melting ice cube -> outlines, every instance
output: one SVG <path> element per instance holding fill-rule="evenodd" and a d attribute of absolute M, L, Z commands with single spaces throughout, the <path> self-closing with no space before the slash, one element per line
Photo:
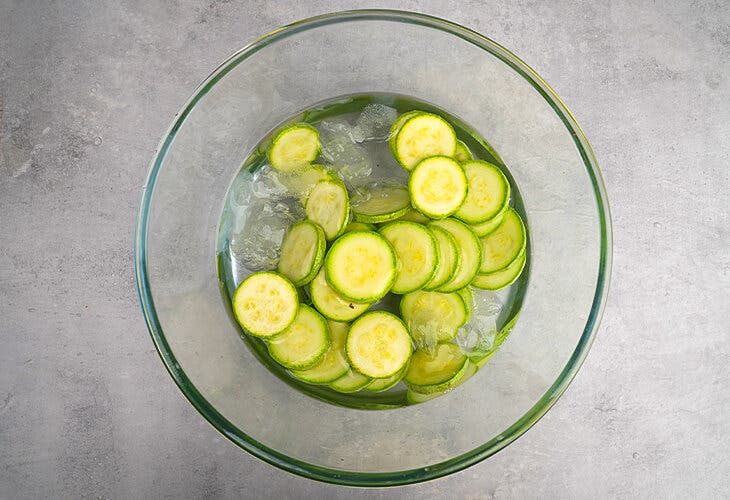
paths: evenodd
<path fill-rule="evenodd" d="M 431 320 L 425 321 L 416 319 L 409 321 L 408 327 L 417 349 L 423 350 L 432 355 L 435 354 L 436 345 L 438 344 L 440 326 L 442 327 L 441 323 L 435 320 Z"/>
<path fill-rule="evenodd" d="M 350 125 L 341 121 L 330 120 L 319 122 L 320 138 L 322 145 L 322 156 L 331 164 L 334 171 L 340 175 L 348 187 L 360 185 L 368 181 L 372 173 L 373 168 L 370 157 L 366 149 L 352 140 L 352 129 Z"/>
<path fill-rule="evenodd" d="M 280 177 L 282 174 L 275 170 L 270 165 L 265 165 L 257 171 L 254 175 L 253 183 L 251 185 L 252 193 L 256 198 L 272 200 L 278 200 L 289 196 L 289 191 L 286 185 L 281 181 Z"/>
<path fill-rule="evenodd" d="M 464 352 L 470 355 L 486 354 L 494 348 L 497 335 L 497 320 L 502 308 L 502 303 L 498 296 L 493 292 L 472 288 L 473 302 L 473 309 L 469 321 L 460 329 L 455 341 Z"/>
<path fill-rule="evenodd" d="M 396 109 L 380 104 L 370 104 L 363 109 L 351 131 L 352 138 L 355 142 L 359 143 L 376 140 L 383 140 L 388 137 L 391 125 L 396 120 L 398 113 Z"/>
<path fill-rule="evenodd" d="M 236 176 L 230 189 L 229 200 L 230 208 L 234 210 L 240 207 L 245 207 L 248 205 L 252 191 L 252 189 L 254 178 L 250 172 L 244 170 Z"/>
<path fill-rule="evenodd" d="M 303 210 L 298 200 L 287 198 L 278 200 L 272 199 L 255 199 L 248 208 L 246 219 L 241 230 L 233 234 L 230 243 L 230 249 L 234 257 L 238 261 L 250 271 L 270 270 L 275 268 L 280 256 L 281 243 L 286 232 L 293 223 L 304 218 Z"/>

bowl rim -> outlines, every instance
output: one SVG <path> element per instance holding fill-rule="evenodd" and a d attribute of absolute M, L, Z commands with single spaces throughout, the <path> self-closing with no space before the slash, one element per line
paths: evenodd
<path fill-rule="evenodd" d="M 141 193 L 135 232 L 134 256 L 136 288 L 149 333 L 164 365 L 182 393 L 205 419 L 229 440 L 252 455 L 274 466 L 297 475 L 316 480 L 340 485 L 381 487 L 411 484 L 434 479 L 460 471 L 485 459 L 501 450 L 521 436 L 545 414 L 565 391 L 585 359 L 596 334 L 606 302 L 612 264 L 612 232 L 610 210 L 603 180 L 593 150 L 574 116 L 554 90 L 531 68 L 513 53 L 487 37 L 453 22 L 421 13 L 383 9 L 363 9 L 322 14 L 282 26 L 256 39 L 231 55 L 201 83 L 175 117 L 158 146 Z M 176 134 L 198 101 L 226 74 L 238 64 L 267 45 L 302 31 L 345 21 L 382 20 L 430 27 L 456 36 L 492 54 L 514 70 L 533 86 L 549 104 L 571 134 L 591 180 L 598 210 L 601 236 L 599 266 L 593 302 L 582 334 L 569 360 L 555 381 L 541 397 L 525 414 L 496 437 L 468 452 L 439 463 L 415 469 L 380 473 L 347 471 L 327 468 L 295 459 L 262 444 L 240 430 L 215 409 L 202 395 L 181 368 L 166 339 L 157 315 L 148 277 L 146 248 L 149 210 L 156 179 Z"/>

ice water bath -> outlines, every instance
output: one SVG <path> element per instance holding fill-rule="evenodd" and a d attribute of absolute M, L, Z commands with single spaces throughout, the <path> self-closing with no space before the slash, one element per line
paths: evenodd
<path fill-rule="evenodd" d="M 253 273 L 282 271 L 288 237 L 292 247 L 295 227 L 306 247 L 308 231 L 318 234 L 307 221 L 323 217 L 335 229 L 318 240 L 323 258 L 307 277 L 303 271 L 300 285 L 292 285 L 292 295 L 299 304 L 300 332 L 258 336 L 242 327 L 239 334 L 260 361 L 287 384 L 313 397 L 334 404 L 365 409 L 384 409 L 420 403 L 457 389 L 463 383 L 481 383 L 477 372 L 497 351 L 518 318 L 529 275 L 529 231 L 519 188 L 498 153 L 488 144 L 488 131 L 475 131 L 447 111 L 405 95 L 371 94 L 343 97 L 315 105 L 283 123 L 262 140 L 242 165 L 227 194 L 219 228 L 217 255 L 219 278 L 225 299 L 236 319 L 234 295 L 240 284 Z M 331 248 L 356 233 L 361 238 L 389 242 L 395 250 L 394 281 L 384 295 L 360 303 L 338 293 L 337 268 L 325 269 L 325 263 L 337 264 Z M 491 175 L 503 175 L 508 184 L 505 205 L 486 221 L 478 220 L 479 209 L 469 210 L 464 206 L 442 218 L 441 202 L 432 202 L 428 181 L 453 165 L 461 166 L 473 199 Z M 382 362 L 367 351 L 369 326 L 379 318 L 402 323 L 409 339 L 403 367 L 383 378 L 372 375 L 387 374 Z M 271 152 L 278 137 L 297 123 L 311 126 L 319 141 L 317 153 L 310 165 L 290 171 L 272 167 Z M 428 117 L 442 118 L 454 132 L 457 147 L 446 154 L 420 159 L 418 148 L 430 131 Z M 483 258 L 466 283 L 456 282 L 456 263 L 470 242 L 459 241 L 465 231 L 474 235 Z M 331 221 L 334 204 L 318 211 L 313 198 L 317 184 L 324 181 L 335 191 L 340 184 L 348 205 L 340 220 Z M 417 243 L 422 236 L 435 250 L 432 264 L 404 261 L 405 255 L 423 256 L 401 241 Z M 523 228 L 521 247 L 505 257 L 510 224 Z M 294 337 L 316 336 L 320 331 L 323 341 L 321 352 Z M 312 352 L 307 359 L 290 354 L 296 341 Z M 442 265 L 441 285 L 433 287 L 440 270 L 433 269 L 419 281 L 424 266 L 436 266 Z M 442 318 L 453 314 L 456 307 L 459 324 L 445 325 Z M 340 312 L 328 297 L 343 302 L 345 310 Z M 303 251 L 294 258 L 294 265 L 310 256 Z M 411 129 L 422 136 L 404 137 Z M 402 276 L 411 264 L 413 276 Z M 406 197 L 402 206 L 392 197 Z M 360 351 L 371 359 L 357 360 Z M 451 277 L 443 269 L 449 261 Z"/>

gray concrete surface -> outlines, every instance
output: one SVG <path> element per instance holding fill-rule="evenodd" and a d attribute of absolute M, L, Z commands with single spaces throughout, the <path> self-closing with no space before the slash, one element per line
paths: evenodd
<path fill-rule="evenodd" d="M 2 137 L 0 141 L 0 499 L 74 497 L 113 498 L 173 497 L 178 498 L 724 498 L 730 497 L 730 161 L 730 7 L 726 1 L 498 2 L 350 2 L 180 1 L 53 2 L 1 0 L 0 5 L 0 96 L 2 100 Z M 175 387 L 152 347 L 135 296 L 132 262 L 133 227 L 139 192 L 158 140 L 174 114 L 196 86 L 226 56 L 251 39 L 282 24 L 317 13 L 358 7 L 389 7 L 420 11 L 452 19 L 492 37 L 520 55 L 551 83 L 582 123 L 602 166 L 613 211 L 616 249 L 612 287 L 601 331 L 579 376 L 555 408 L 521 439 L 496 456 L 461 473 L 422 485 L 382 490 L 347 489 L 317 483 L 281 472 L 239 451 L 202 420 Z"/>

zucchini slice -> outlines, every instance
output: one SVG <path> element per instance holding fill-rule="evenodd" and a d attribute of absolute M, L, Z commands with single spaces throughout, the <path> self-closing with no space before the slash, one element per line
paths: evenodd
<path fill-rule="evenodd" d="M 274 169 L 284 172 L 291 172 L 299 169 L 313 162 L 319 154 L 321 149 L 321 145 L 318 131 L 310 125 L 305 123 L 299 123 L 290 126 L 279 132 L 273 141 L 268 153 L 269 161 Z"/>
<path fill-rule="evenodd" d="M 418 163 L 411 173 L 409 181 L 409 191 L 413 206 L 422 213 L 433 219 L 439 219 L 444 218 L 456 212 L 461 206 L 467 196 L 468 186 L 467 178 L 461 166 L 454 159 L 444 156 L 431 156 Z"/>
<path fill-rule="evenodd" d="M 250 334 L 262 338 L 270 338 L 284 331 L 295 319 L 299 306 L 297 290 L 289 280 L 277 273 L 271 272 L 261 272 L 252 274 L 241 283 L 234 294 L 232 302 L 232 307 L 238 323 Z"/>
<path fill-rule="evenodd" d="M 473 376 L 479 370 L 479 366 L 471 361 L 467 361 L 467 365 L 462 375 L 452 384 L 443 390 L 429 393 L 425 393 L 417 392 L 411 389 L 407 390 L 407 402 L 410 404 L 415 404 L 424 402 L 440 396 L 461 385 Z M 417 389 L 422 389 L 418 386 Z"/>
<path fill-rule="evenodd" d="M 461 140 L 456 140 L 456 149 L 454 155 L 454 159 L 460 163 L 464 163 L 465 162 L 473 159 L 473 156 L 467 145 Z"/>
<path fill-rule="evenodd" d="M 514 283 L 523 271 L 526 261 L 526 256 L 527 252 L 523 251 L 515 260 L 504 269 L 487 274 L 478 274 L 472 282 L 472 286 L 482 289 L 495 291 L 506 287 Z"/>
<path fill-rule="evenodd" d="M 493 273 L 507 267 L 525 250 L 526 244 L 526 233 L 524 225 L 519 215 L 513 209 L 509 208 L 506 213 L 500 225 L 485 237 L 481 239 L 482 251 L 482 259 L 479 271 L 480 274 L 484 274 Z"/>
<path fill-rule="evenodd" d="M 373 231 L 376 229 L 374 225 L 360 222 L 351 222 L 344 228 L 343 234 L 348 232 L 355 231 Z"/>
<path fill-rule="evenodd" d="M 347 191 L 345 187 L 341 182 L 333 180 L 324 180 L 319 182 L 315 185 L 306 201 L 305 210 L 308 219 L 320 225 L 324 231 L 327 240 L 332 240 L 342 233 L 348 222 L 350 207 Z"/>
<path fill-rule="evenodd" d="M 469 226 L 479 238 L 486 236 L 493 231 L 500 225 L 508 207 L 503 211 L 487 221 L 477 224 L 473 224 Z"/>
<path fill-rule="evenodd" d="M 354 218 L 356 221 L 364 223 L 379 223 L 391 221 L 401 217 L 411 210 L 410 199 L 409 194 L 407 189 L 402 187 L 381 187 L 361 191 L 351 197 L 351 206 Z"/>
<path fill-rule="evenodd" d="M 371 392 L 382 392 L 387 390 L 393 387 L 399 383 L 402 379 L 405 374 L 406 367 L 405 367 L 394 375 L 384 378 L 376 378 L 371 381 L 368 385 L 364 387 L 365 390 Z"/>
<path fill-rule="evenodd" d="M 480 268 L 482 255 L 482 250 L 480 241 L 471 229 L 465 224 L 453 218 L 430 222 L 430 226 L 435 226 L 440 227 L 449 232 L 455 240 L 460 260 L 459 266 L 454 276 L 437 290 L 442 292 L 452 292 L 460 289 L 469 284 L 476 275 Z"/>
<path fill-rule="evenodd" d="M 350 368 L 347 373 L 329 384 L 329 387 L 338 392 L 347 393 L 355 392 L 363 388 L 371 382 L 372 378 L 364 375 Z"/>
<path fill-rule="evenodd" d="M 412 350 L 411 338 L 402 320 L 389 312 L 381 311 L 375 311 L 366 314 L 357 319 L 351 326 L 346 339 L 346 353 L 351 366 L 361 374 L 374 378 L 384 378 L 393 376 L 404 368 L 411 356 Z"/>
<path fill-rule="evenodd" d="M 454 155 L 456 148 L 456 136 L 453 128 L 444 118 L 431 113 L 419 112 L 408 116 L 399 128 L 393 143 L 393 153 L 397 161 L 407 170 L 411 170 L 422 160 L 429 157 L 442 155 L 449 157 Z"/>
<path fill-rule="evenodd" d="M 428 394 L 443 391 L 453 387 L 466 372 L 468 359 L 456 344 L 444 343 L 438 345 L 434 354 L 432 355 L 424 351 L 416 351 L 413 355 L 404 379 L 409 388 L 416 392 Z"/>
<path fill-rule="evenodd" d="M 413 110 L 402 114 L 395 120 L 391 126 L 388 141 L 391 152 L 395 156 L 396 153 L 395 144 L 396 137 L 402 126 L 407 120 L 424 112 L 417 110 Z"/>
<path fill-rule="evenodd" d="M 332 382 L 346 374 L 349 370 L 349 365 L 347 361 L 344 349 L 345 341 L 349 325 L 346 323 L 327 321 L 330 332 L 330 344 L 329 348 L 322 359 L 317 364 L 306 370 L 292 370 L 292 374 L 297 378 L 303 381 L 313 384 L 324 384 Z"/>
<path fill-rule="evenodd" d="M 460 258 L 455 240 L 451 234 L 444 229 L 435 225 L 428 226 L 434 237 L 438 247 L 439 261 L 438 266 L 431 280 L 423 288 L 427 290 L 433 290 L 438 288 L 453 278 L 459 268 L 460 262 Z"/>
<path fill-rule="evenodd" d="M 347 299 L 360 303 L 375 302 L 386 294 L 391 288 L 396 276 L 396 257 L 392 246 L 379 233 L 368 231 L 357 231 L 345 234 L 334 242 L 325 257 L 326 280 L 336 293 Z"/>
<path fill-rule="evenodd" d="M 317 275 L 312 281 L 309 288 L 311 300 L 313 304 L 318 311 L 327 318 L 336 321 L 351 321 L 363 313 L 370 307 L 371 303 L 360 303 L 351 301 L 342 297 L 333 290 L 326 281 L 324 268 Z"/>
<path fill-rule="evenodd" d="M 282 243 L 281 254 L 277 270 L 286 277 L 296 286 L 301 286 L 310 282 L 316 275 L 320 269 L 324 259 L 326 241 L 323 229 L 317 224 L 310 221 L 300 221 L 290 228 Z"/>
<path fill-rule="evenodd" d="M 466 307 L 467 317 L 470 317 L 472 312 L 474 303 L 473 296 L 471 289 L 467 286 L 455 292 L 460 295 Z"/>
<path fill-rule="evenodd" d="M 397 259 L 397 268 L 396 277 L 391 290 L 395 294 L 404 294 L 421 288 L 430 281 L 439 264 L 439 257 L 437 243 L 432 233 L 427 227 L 413 222 L 401 221 L 395 221 L 384 226 L 378 231 L 387 240 L 394 249 Z"/>
<path fill-rule="evenodd" d="M 508 204 L 510 193 L 510 185 L 505 175 L 496 165 L 482 161 L 468 161 L 462 165 L 468 182 L 468 192 L 463 203 L 454 216 L 469 224 L 479 224 L 487 221 L 503 211 Z"/>
<path fill-rule="evenodd" d="M 294 320 L 283 332 L 270 340 L 268 344 L 268 350 L 273 359 L 283 366 L 292 370 L 302 370 L 312 367 L 322 359 L 330 346 L 330 333 L 328 324 L 318 312 L 305 304 L 301 304 Z"/>

